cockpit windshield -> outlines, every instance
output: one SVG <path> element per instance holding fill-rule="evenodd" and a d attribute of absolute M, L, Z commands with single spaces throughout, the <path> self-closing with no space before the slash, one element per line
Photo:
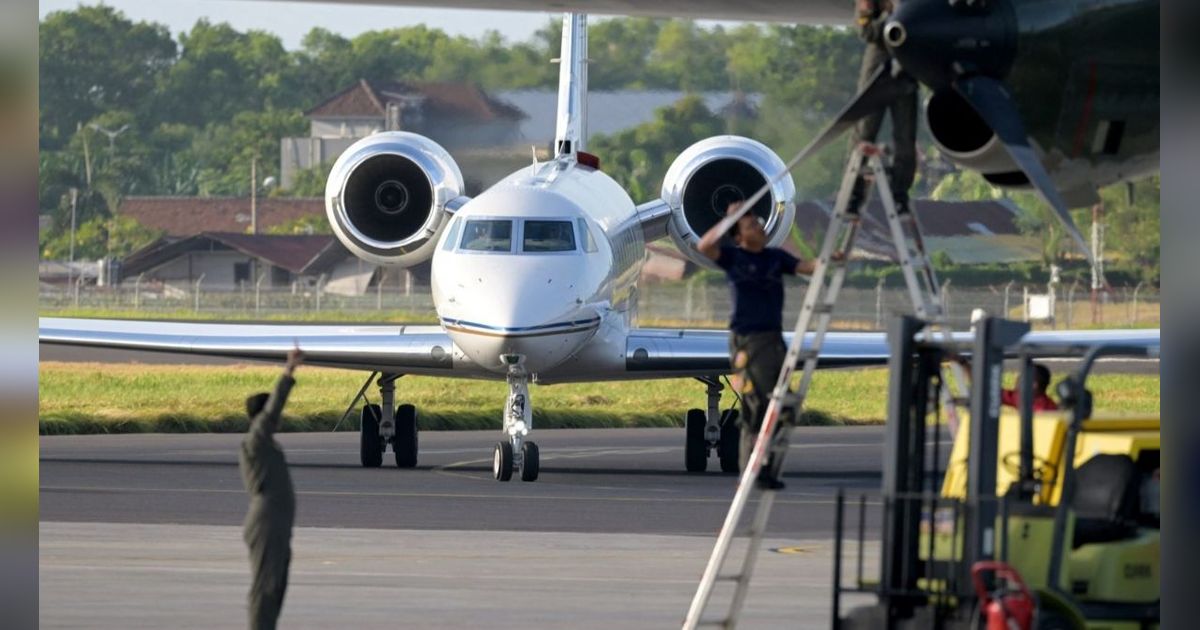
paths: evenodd
<path fill-rule="evenodd" d="M 512 248 L 512 220 L 477 219 L 479 220 L 468 220 L 465 225 L 461 245 L 462 250 L 489 252 L 509 252 Z"/>
<path fill-rule="evenodd" d="M 575 251 L 576 247 L 572 221 L 558 220 L 526 220 L 524 224 L 522 252 L 564 252 Z"/>

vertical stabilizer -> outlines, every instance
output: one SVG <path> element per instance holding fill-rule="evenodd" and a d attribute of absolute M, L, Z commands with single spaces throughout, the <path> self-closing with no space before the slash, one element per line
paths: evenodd
<path fill-rule="evenodd" d="M 585 149 L 586 134 L 587 58 L 587 41 L 586 14 L 569 13 L 564 15 L 561 47 L 557 121 L 555 145 L 556 156 L 572 156 Z"/>

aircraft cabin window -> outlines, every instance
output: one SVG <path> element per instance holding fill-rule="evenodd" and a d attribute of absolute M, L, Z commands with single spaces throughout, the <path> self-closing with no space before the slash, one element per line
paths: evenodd
<path fill-rule="evenodd" d="M 578 230 L 583 244 L 584 251 L 588 253 L 593 253 L 598 251 L 598 247 L 592 235 L 585 219 L 581 217 L 577 219 Z"/>
<path fill-rule="evenodd" d="M 576 250 L 573 227 L 571 221 L 551 220 L 526 220 L 524 224 L 524 231 L 522 252 L 567 252 Z"/>
<path fill-rule="evenodd" d="M 510 252 L 512 243 L 512 220 L 467 220 L 461 243 L 462 250 L 489 252 Z"/>

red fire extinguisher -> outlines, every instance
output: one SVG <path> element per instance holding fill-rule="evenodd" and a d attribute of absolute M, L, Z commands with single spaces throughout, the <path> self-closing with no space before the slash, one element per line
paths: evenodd
<path fill-rule="evenodd" d="M 972 580 L 984 614 L 986 618 L 986 630 L 1031 630 L 1036 604 L 1035 599 L 1016 570 L 1007 563 L 995 561 L 982 561 L 974 564 L 971 570 Z M 983 576 L 988 573 L 993 573 L 995 578 L 995 590 L 989 593 Z"/>

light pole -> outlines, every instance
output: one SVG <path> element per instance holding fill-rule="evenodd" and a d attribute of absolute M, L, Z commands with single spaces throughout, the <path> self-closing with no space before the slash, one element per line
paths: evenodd
<path fill-rule="evenodd" d="M 257 177 L 257 167 L 258 155 L 254 154 L 252 157 L 250 177 L 251 181 L 251 234 L 258 235 L 257 198 L 257 192 L 260 186 Z M 274 187 L 276 180 L 274 176 L 268 176 L 261 181 L 261 186 L 264 190 Z"/>
<path fill-rule="evenodd" d="M 70 288 L 73 275 L 76 228 L 76 213 L 78 193 L 78 189 L 72 186 L 69 190 L 71 209 L 71 220 L 69 242 L 68 284 Z"/>
<path fill-rule="evenodd" d="M 88 127 L 107 136 L 110 143 L 110 159 L 115 151 L 115 139 L 130 128 L 129 123 L 114 131 L 106 128 L 96 123 L 90 123 Z"/>

